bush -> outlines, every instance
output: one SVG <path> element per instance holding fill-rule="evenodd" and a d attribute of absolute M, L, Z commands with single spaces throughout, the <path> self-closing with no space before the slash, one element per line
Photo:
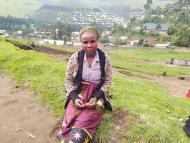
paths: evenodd
<path fill-rule="evenodd" d="M 20 48 L 21 49 L 28 50 L 32 50 L 33 48 L 30 43 L 27 43 L 22 41 L 22 42 L 15 39 L 6 39 L 6 41 L 14 45 L 15 46 Z"/>
<path fill-rule="evenodd" d="M 145 43 L 144 42 L 143 47 L 153 47 L 151 44 Z"/>

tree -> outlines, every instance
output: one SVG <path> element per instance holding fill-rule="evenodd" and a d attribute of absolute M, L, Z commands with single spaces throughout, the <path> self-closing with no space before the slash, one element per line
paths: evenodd
<path fill-rule="evenodd" d="M 140 39 L 138 43 L 138 45 L 143 45 L 144 41 L 144 39 Z"/>
<path fill-rule="evenodd" d="M 104 29 L 103 26 L 99 25 L 95 20 L 89 25 L 96 28 L 100 33 L 101 35 L 101 31 L 105 30 Z"/>
<path fill-rule="evenodd" d="M 177 28 L 177 32 L 174 34 L 173 41 L 175 45 L 179 46 L 190 47 L 190 30 L 189 26 L 185 25 L 178 25 L 176 26 L 180 28 Z"/>
<path fill-rule="evenodd" d="M 158 15 L 162 14 L 162 8 L 159 6 L 158 5 L 154 11 L 154 14 Z"/>
<path fill-rule="evenodd" d="M 167 31 L 167 34 L 170 36 L 174 35 L 177 31 L 175 26 L 170 26 Z"/>
<path fill-rule="evenodd" d="M 182 9 L 182 8 L 187 6 L 190 5 L 190 0 L 178 0 L 178 2 L 177 3 L 179 8 Z"/>
<path fill-rule="evenodd" d="M 64 42 L 64 45 L 66 45 L 67 38 L 64 34 L 63 38 Z"/>
<path fill-rule="evenodd" d="M 108 36 L 103 36 L 105 37 L 101 37 L 100 42 L 103 43 L 109 43 L 110 42 Z"/>
<path fill-rule="evenodd" d="M 51 36 L 53 39 L 53 40 L 57 40 L 56 32 L 57 31 L 53 30 L 52 29 Z"/>
<path fill-rule="evenodd" d="M 53 23 L 52 27 L 53 31 L 56 31 L 51 33 L 54 34 L 52 35 L 56 34 L 56 36 L 52 36 L 55 38 L 61 40 L 63 40 L 64 35 L 65 36 L 69 39 L 70 37 L 69 36 L 71 35 L 70 32 L 71 34 L 70 27 L 68 26 L 60 20 L 58 20 L 54 23 Z"/>
<path fill-rule="evenodd" d="M 63 38 L 63 36 L 65 32 L 64 25 L 61 21 L 57 21 L 56 25 L 57 29 L 57 35 L 59 40 L 62 40 Z"/>
<path fill-rule="evenodd" d="M 182 11 L 180 12 L 179 12 L 176 18 L 176 25 L 177 23 L 190 24 L 190 13 L 187 11 Z"/>
<path fill-rule="evenodd" d="M 147 11 L 149 11 L 151 8 L 153 1 L 151 0 L 147 0 L 146 4 L 144 5 L 144 9 Z"/>
<path fill-rule="evenodd" d="M 122 26 L 116 26 L 112 29 L 112 33 L 115 35 L 122 36 L 120 35 L 125 35 L 125 33 L 130 31 L 131 29 L 130 23 L 127 28 L 127 29 Z M 129 29 L 130 29 L 130 30 L 129 31 Z"/>
<path fill-rule="evenodd" d="M 161 25 L 162 24 L 157 24 L 156 26 L 156 30 L 160 30 L 162 28 Z"/>

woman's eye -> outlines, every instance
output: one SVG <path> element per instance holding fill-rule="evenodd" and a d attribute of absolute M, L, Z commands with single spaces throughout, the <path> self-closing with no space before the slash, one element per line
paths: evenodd
<path fill-rule="evenodd" d="M 84 41 L 81 43 L 86 44 L 91 43 L 92 44 L 96 43 L 96 40 L 93 40 L 89 41 Z"/>
<path fill-rule="evenodd" d="M 95 43 L 97 41 L 93 40 L 92 39 L 91 43 Z"/>
<path fill-rule="evenodd" d="M 83 44 L 87 44 L 88 42 L 87 41 L 83 41 Z"/>

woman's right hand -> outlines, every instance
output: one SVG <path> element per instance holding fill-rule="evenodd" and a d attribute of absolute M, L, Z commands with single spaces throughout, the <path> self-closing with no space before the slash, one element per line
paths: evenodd
<path fill-rule="evenodd" d="M 83 108 L 85 105 L 81 99 L 76 99 L 74 103 L 75 105 L 76 106 L 80 108 Z"/>

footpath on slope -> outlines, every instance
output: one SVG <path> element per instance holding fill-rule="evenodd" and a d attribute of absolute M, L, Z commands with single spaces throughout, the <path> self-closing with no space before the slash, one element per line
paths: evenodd
<path fill-rule="evenodd" d="M 37 97 L 33 95 L 25 89 L 21 88 L 17 88 L 15 82 L 10 78 L 1 74 L 0 75 L 0 143 L 56 143 L 56 142 L 55 138 L 50 138 L 49 134 L 53 128 L 55 124 L 57 124 L 58 120 L 56 120 L 55 116 L 50 112 L 48 107 L 38 101 Z"/>
<path fill-rule="evenodd" d="M 125 75 L 126 75 L 126 78 L 130 77 L 138 80 L 146 80 L 150 82 L 158 83 L 159 85 L 165 89 L 170 93 L 169 95 L 180 97 L 185 97 L 188 91 L 189 89 L 190 91 L 190 75 L 186 76 L 185 75 L 183 80 L 182 80 L 177 77 L 166 76 L 156 75 L 147 74 L 138 72 L 131 71 L 127 73 L 123 73 L 122 70 L 121 70 L 117 68 L 113 68 L 113 72 L 118 73 Z"/>

